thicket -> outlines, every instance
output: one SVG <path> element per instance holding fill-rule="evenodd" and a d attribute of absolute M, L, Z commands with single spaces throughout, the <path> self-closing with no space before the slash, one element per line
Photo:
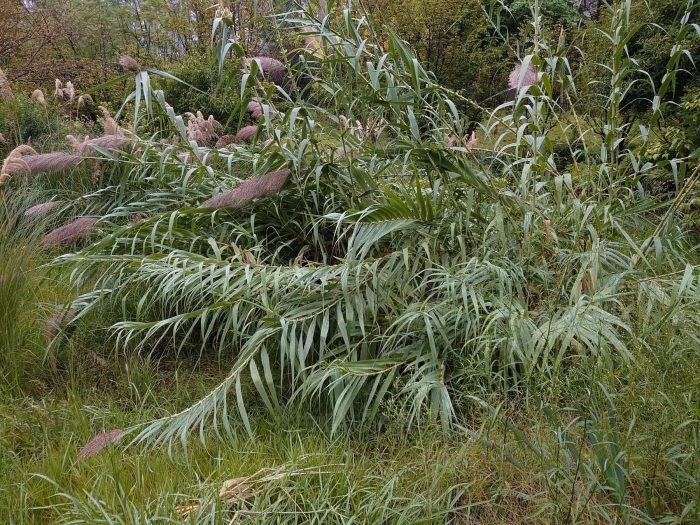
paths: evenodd
<path fill-rule="evenodd" d="M 648 11 L 643 1 L 603 4 L 592 21 L 560 2 L 469 2 L 410 2 L 395 11 L 376 2 L 360 13 L 329 1 L 322 10 L 291 10 L 275 15 L 269 57 L 247 52 L 234 10 L 221 5 L 213 25 L 214 55 L 190 55 L 172 74 L 124 56 L 119 81 L 128 88 L 124 104 L 98 109 L 66 95 L 45 105 L 12 93 L 5 96 L 4 132 L 16 146 L 29 132 L 54 136 L 52 121 L 101 136 L 51 144 L 62 151 L 13 149 L 3 164 L 3 202 L 31 201 L 31 214 L 6 220 L 8 232 L 43 215 L 41 246 L 54 257 L 49 270 L 78 296 L 64 309 L 58 326 L 77 325 L 101 311 L 116 312 L 112 343 L 132 355 L 172 355 L 231 364 L 221 382 L 184 410 L 135 425 L 118 434 L 132 445 L 188 442 L 191 435 L 255 433 L 251 415 L 263 411 L 277 421 L 289 410 L 308 409 L 334 434 L 357 428 L 378 430 L 440 427 L 445 436 L 464 432 L 486 447 L 495 447 L 491 434 L 509 435 L 538 458 L 547 499 L 536 509 L 562 522 L 691 522 L 699 516 L 697 394 L 689 390 L 698 362 L 700 298 L 696 223 L 698 196 L 697 89 L 694 65 L 700 34 L 695 1 L 658 3 Z M 654 456 L 659 477 L 649 481 L 634 468 L 650 459 L 626 452 L 635 447 L 635 418 L 626 413 L 627 429 L 619 427 L 617 405 L 635 412 L 608 387 L 644 390 L 655 355 L 672 356 L 666 365 L 684 386 L 671 396 L 673 440 L 666 433 Z M 543 411 L 556 437 L 544 442 L 520 431 L 516 415 L 501 415 L 499 404 Z M 418 507 L 406 507 L 405 521 L 420 517 Z M 305 508 L 290 511 L 290 521 L 303 520 Z M 484 418 L 480 431 L 472 429 L 474 412 Z M 666 16 L 663 27 L 648 23 L 655 15 Z M 376 27 L 372 13 L 387 19 L 386 26 Z M 504 449 L 504 462 L 521 463 Z M 60 176 L 71 167 L 71 182 Z"/>

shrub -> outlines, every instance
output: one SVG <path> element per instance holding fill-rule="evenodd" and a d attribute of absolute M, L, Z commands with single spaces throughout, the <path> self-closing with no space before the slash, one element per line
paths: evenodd
<path fill-rule="evenodd" d="M 571 0 L 539 0 L 541 16 L 547 19 L 545 24 L 570 24 L 578 22 L 582 20 L 582 16 Z M 510 7 L 512 15 L 512 22 L 514 29 L 531 20 L 531 0 L 515 0 Z"/>
<path fill-rule="evenodd" d="M 240 68 L 236 66 L 234 57 L 227 60 L 221 76 L 217 74 L 217 60 L 210 52 L 192 53 L 187 55 L 181 60 L 173 64 L 171 73 L 183 81 L 199 89 L 203 93 L 195 92 L 187 85 L 176 81 L 166 81 L 163 86 L 168 101 L 178 113 L 200 111 L 205 115 L 213 115 L 219 122 L 226 122 L 231 115 L 239 105 L 240 81 L 241 77 Z"/>
<path fill-rule="evenodd" d="M 30 142 L 40 148 L 46 147 L 50 148 L 56 143 L 64 142 L 63 134 L 68 132 L 62 113 L 57 106 L 49 105 L 45 107 L 23 93 L 17 93 L 13 99 L 0 102 L 0 131 L 6 139 L 14 144 L 20 144 Z"/>
<path fill-rule="evenodd" d="M 466 96 L 478 102 L 488 101 L 493 106 L 498 99 L 491 98 L 506 90 L 510 64 L 505 60 L 506 48 L 494 44 L 488 32 L 489 22 L 478 0 L 420 0 L 379 2 L 371 2 L 369 10 L 375 15 L 380 31 L 392 30 L 411 45 L 421 63 L 434 74 L 441 84 L 451 89 L 460 90 L 470 86 Z M 480 116 L 473 106 L 462 105 L 459 109 L 470 114 L 471 120 L 479 120 Z"/>

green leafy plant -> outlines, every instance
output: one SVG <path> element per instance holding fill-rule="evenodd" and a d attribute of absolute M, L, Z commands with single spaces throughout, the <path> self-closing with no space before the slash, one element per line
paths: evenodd
<path fill-rule="evenodd" d="M 324 23 L 303 12 L 280 15 L 281 27 L 311 32 L 322 42 L 323 56 L 311 55 L 302 63 L 315 85 L 311 99 L 296 99 L 279 86 L 274 90 L 291 108 L 281 113 L 253 63 L 241 80 L 241 108 L 253 97 L 266 102 L 260 116 L 261 141 L 216 151 L 189 143 L 183 122 L 159 91 L 153 94 L 181 139 L 174 147 L 143 138 L 138 157 L 122 156 L 128 174 L 103 190 L 75 202 L 101 211 L 103 236 L 77 253 L 58 260 L 71 268 L 74 284 L 93 289 L 79 301 L 83 306 L 120 293 L 127 300 L 138 293 L 136 316 L 114 326 L 120 344 L 145 350 L 167 339 L 180 348 L 195 344 L 233 360 L 230 375 L 206 397 L 185 411 L 147 424 L 135 439 L 170 440 L 209 423 L 228 428 L 229 392 L 235 392 L 235 409 L 247 425 L 250 418 L 241 381 L 248 376 L 263 404 L 274 414 L 284 402 L 319 401 L 332 412 L 333 430 L 349 420 L 374 420 L 387 396 L 397 396 L 408 409 L 407 425 L 419 422 L 428 414 L 450 427 L 457 412 L 453 399 L 460 390 L 505 392 L 522 388 L 534 377 L 553 377 L 591 356 L 602 367 L 624 366 L 635 360 L 629 346 L 673 318 L 677 330 L 696 323 L 697 278 L 669 213 L 659 225 L 645 212 L 656 205 L 637 192 L 633 182 L 648 170 L 620 145 L 631 132 L 619 118 L 632 66 L 624 50 L 635 29 L 627 25 L 624 5 L 614 6 L 610 79 L 613 89 L 605 102 L 603 143 L 596 154 L 587 147 L 586 131 L 570 147 L 576 165 L 597 164 L 593 177 L 576 183 L 552 163 L 552 135 L 561 125 L 581 130 L 579 116 L 570 124 L 561 122 L 560 107 L 576 91 L 564 49 L 549 45 L 535 22 L 532 51 L 520 61 L 536 71 L 535 83 L 519 90 L 514 100 L 496 108 L 483 132 L 489 137 L 500 127 L 491 147 L 473 149 L 444 145 L 443 134 L 464 134 L 463 123 L 449 92 L 440 87 L 397 36 L 390 36 L 388 51 L 366 37 L 372 28 L 346 10 Z M 200 207 L 212 193 L 282 167 L 292 171 L 280 193 L 237 209 Z M 655 308 L 662 312 L 650 326 L 648 315 Z M 679 280 L 656 279 L 670 270 Z M 176 156 L 185 150 L 193 164 Z M 147 218 L 127 224 L 133 215 Z"/>

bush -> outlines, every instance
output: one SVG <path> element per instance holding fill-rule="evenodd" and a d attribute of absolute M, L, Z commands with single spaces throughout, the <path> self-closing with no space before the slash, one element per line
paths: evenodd
<path fill-rule="evenodd" d="M 7 100 L 0 104 L 0 131 L 8 142 L 6 147 L 11 149 L 12 144 L 19 144 L 31 142 L 35 147 L 42 148 L 58 141 L 62 141 L 66 132 L 65 122 L 62 114 L 57 107 L 50 105 L 44 107 L 26 95 L 19 93 L 11 100 Z"/>
<path fill-rule="evenodd" d="M 510 70 L 510 63 L 505 61 L 506 49 L 500 46 L 494 46 L 488 31 L 489 23 L 479 0 L 409 0 L 404 2 L 390 2 L 374 1 L 370 9 L 379 22 L 375 25 L 382 30 L 387 27 L 392 29 L 413 47 L 422 65 L 433 72 L 442 85 L 455 90 L 465 90 L 465 95 L 478 102 L 486 101 L 506 89 L 506 80 Z M 477 120 L 480 115 L 472 114 L 470 120 Z M 466 112 L 474 109 L 463 107 Z"/>
<path fill-rule="evenodd" d="M 583 17 L 570 0 L 541 0 L 540 5 L 541 15 L 546 18 L 548 23 L 563 24 L 569 24 L 579 22 Z M 516 0 L 510 8 L 512 15 L 514 27 L 517 27 L 531 20 L 531 0 Z"/>
<path fill-rule="evenodd" d="M 166 98 L 178 113 L 201 111 L 205 116 L 212 115 L 220 122 L 226 122 L 233 111 L 239 104 L 240 83 L 241 75 L 236 59 L 229 58 L 224 65 L 223 73 L 220 78 L 217 72 L 218 66 L 216 57 L 209 53 L 191 53 L 172 66 L 170 72 L 178 78 L 202 91 L 202 93 L 194 91 L 187 85 L 174 81 L 168 81 L 163 85 Z"/>

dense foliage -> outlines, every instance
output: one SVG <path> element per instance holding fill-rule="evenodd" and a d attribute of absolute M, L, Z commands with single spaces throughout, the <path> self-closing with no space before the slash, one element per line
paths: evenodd
<path fill-rule="evenodd" d="M 49 360 L 68 329 L 109 313 L 111 342 L 128 356 L 164 356 L 225 364 L 226 373 L 181 410 L 139 422 L 110 436 L 127 437 L 131 445 L 182 442 L 186 447 L 191 433 L 234 437 L 241 428 L 254 437 L 259 411 L 281 422 L 290 411 L 309 410 L 332 436 L 354 429 L 410 432 L 439 425 L 445 437 L 465 434 L 491 449 L 490 432 L 511 435 L 538 458 L 546 499 L 531 515 L 551 514 L 557 522 L 693 522 L 699 515 L 697 394 L 688 389 L 699 363 L 700 289 L 697 247 L 698 182 L 697 83 L 693 70 L 700 36 L 696 2 L 613 2 L 588 21 L 571 2 L 432 0 L 428 2 L 370 2 L 366 13 L 336 2 L 283 10 L 259 23 L 270 28 L 266 49 L 276 57 L 260 56 L 257 32 L 241 25 L 240 12 L 222 3 L 213 22 L 213 51 L 189 50 L 168 72 L 126 56 L 120 59 L 122 74 L 103 88 L 127 87 L 124 103 L 108 100 L 111 110 L 66 94 L 46 102 L 11 92 L 5 96 L 0 131 L 9 138 L 1 179 L 3 202 L 33 205 L 24 215 L 7 208 L 4 229 L 43 247 L 53 258 L 46 271 L 74 293 L 51 335 L 46 355 Z M 676 413 L 654 456 L 664 474 L 640 482 L 624 446 L 641 447 L 619 427 L 611 385 L 634 389 L 655 355 L 674 356 L 667 365 L 680 379 L 683 391 L 670 393 Z M 415 502 L 402 505 L 385 486 L 385 498 L 360 505 L 377 522 L 442 518 Z M 537 429 L 527 436 L 495 406 L 498 402 L 545 413 L 556 437 L 544 445 Z M 295 523 L 320 502 L 309 498 L 300 509 L 262 489 L 232 503 L 248 510 L 271 506 Z M 71 496 L 77 516 L 100 516 L 102 503 Z M 244 483 L 285 479 L 279 471 L 262 469 Z M 19 340 L 42 346 L 22 332 L 8 331 L 1 340 L 6 347 Z M 13 295 L 21 280 L 1 280 L 0 303 Z M 433 504 L 457 511 L 454 486 Z M 324 500 L 342 506 L 349 491 L 324 493 Z M 44 236 L 40 243 L 23 229 L 33 220 Z M 9 386 L 24 373 L 10 366 Z M 59 132 L 71 131 L 72 152 Z M 397 511 L 390 519 L 381 513 L 382 505 Z M 19 297 L 6 308 L 24 311 Z M 474 430 L 476 411 L 483 418 L 480 431 Z M 504 461 L 520 464 L 504 447 Z M 29 139 L 43 154 L 20 145 Z M 197 49 L 205 31 L 196 25 Z M 20 275 L 6 262 L 8 275 Z"/>

